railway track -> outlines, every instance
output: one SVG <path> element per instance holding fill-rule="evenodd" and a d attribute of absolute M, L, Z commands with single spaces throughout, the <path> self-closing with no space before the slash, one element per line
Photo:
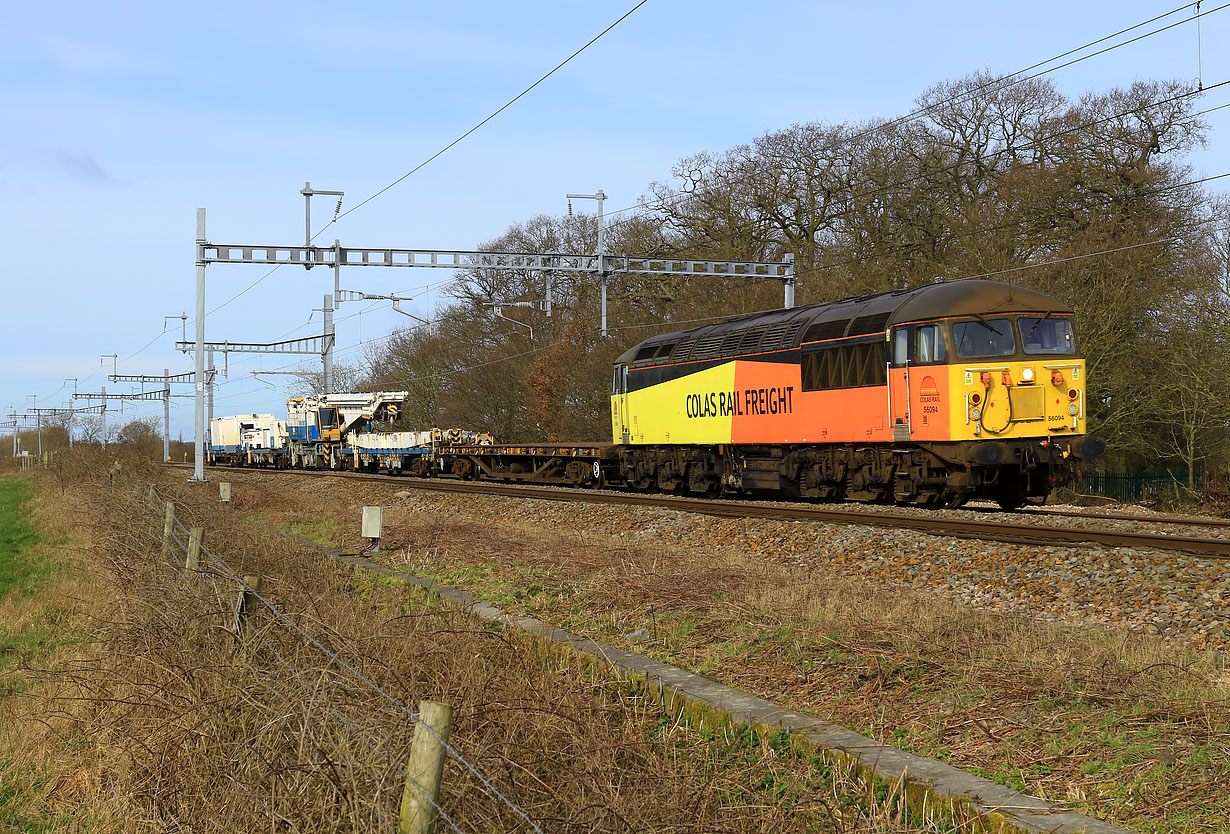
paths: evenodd
<path fill-rule="evenodd" d="M 1117 548 L 1141 548 L 1184 553 L 1208 558 L 1230 559 L 1230 539 L 1083 527 L 1075 528 L 1046 526 L 1031 522 L 1013 523 L 886 512 L 860 512 L 835 508 L 696 498 L 667 495 L 568 489 L 492 482 L 410 478 L 332 470 L 236 470 L 223 467 L 208 467 L 215 472 L 240 471 L 296 477 L 336 477 L 374 481 L 401 488 L 465 494 L 484 494 L 529 499 L 661 508 L 719 517 L 801 520 L 910 530 L 931 535 L 1040 546 L 1078 546 L 1099 545 Z M 1230 526 L 1230 522 L 1211 520 L 1212 524 L 1175 517 L 1145 518 L 1113 514 L 1032 511 L 1025 514 L 1124 520 L 1195 526 Z M 180 469 L 184 464 L 169 464 Z"/>
<path fill-rule="evenodd" d="M 1014 514 L 1044 517 L 1059 517 L 1107 520 L 1156 524 L 1180 525 L 1194 527 L 1230 528 L 1230 519 L 1223 519 L 1203 517 L 1197 518 L 1179 516 L 1157 515 L 1143 516 L 1124 513 L 1109 513 L 1093 511 L 1083 512 L 1037 508 L 1018 509 Z M 1003 513 L 1000 509 L 965 507 L 961 509 L 983 512 Z"/>

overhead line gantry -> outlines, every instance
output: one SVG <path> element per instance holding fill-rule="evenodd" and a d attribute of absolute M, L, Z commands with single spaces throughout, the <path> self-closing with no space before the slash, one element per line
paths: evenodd
<path fill-rule="evenodd" d="M 195 379 L 195 372 L 186 372 L 172 375 L 168 369 L 164 369 L 164 373 L 160 375 L 130 375 L 110 374 L 107 379 L 111 382 L 121 382 L 138 383 L 142 385 L 160 383 L 166 386 L 162 391 L 164 410 L 163 457 L 164 461 L 170 461 L 169 440 L 170 400 L 172 396 L 170 390 L 170 384 L 191 384 Z"/>
<path fill-rule="evenodd" d="M 197 210 L 196 239 L 196 339 L 191 349 L 195 352 L 196 372 L 195 466 L 191 481 L 204 481 L 204 446 L 205 424 L 204 387 L 205 321 L 205 268 L 212 264 L 251 264 L 275 266 L 332 267 L 335 291 L 324 307 L 335 309 L 342 302 L 341 267 L 473 269 L 597 275 L 602 288 L 601 335 L 607 336 L 606 287 L 611 274 L 670 276 L 718 276 L 777 280 L 783 283 L 785 309 L 794 306 L 795 275 L 793 259 L 789 254 L 780 262 L 753 262 L 672 257 L 639 257 L 607 255 L 601 242 L 595 254 L 579 254 L 343 246 L 338 238 L 329 246 L 312 246 L 310 228 L 310 198 L 317 195 L 342 196 L 342 192 L 313 189 L 309 181 L 301 192 L 305 199 L 305 244 L 299 245 L 214 244 L 207 239 L 204 207 Z M 327 378 L 331 377 L 332 336 L 327 325 L 321 349 Z M 601 201 L 606 195 L 600 190 L 594 195 L 572 195 L 599 199 L 599 219 L 601 224 Z M 265 350 L 252 352 L 309 352 Z"/>

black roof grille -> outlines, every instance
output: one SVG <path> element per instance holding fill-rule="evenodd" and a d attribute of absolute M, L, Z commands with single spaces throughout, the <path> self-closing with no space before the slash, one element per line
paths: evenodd
<path fill-rule="evenodd" d="M 748 329 L 744 328 L 729 332 L 723 339 L 720 350 L 723 355 L 732 355 L 740 353 L 741 344 Z"/>
<path fill-rule="evenodd" d="M 766 329 L 758 347 L 759 352 L 763 352 L 775 350 L 782 346 L 782 343 L 789 328 L 789 322 L 784 321 L 780 321 L 772 324 Z"/>
<path fill-rule="evenodd" d="M 859 317 L 854 319 L 849 330 L 848 336 L 859 336 L 883 332 L 893 310 L 883 312 Z"/>
<path fill-rule="evenodd" d="M 674 361 L 679 362 L 688 361 L 688 360 L 697 340 L 693 337 L 689 337 L 681 340 L 678 344 L 674 352 L 672 357 Z"/>
<path fill-rule="evenodd" d="M 796 347 L 800 340 L 799 335 L 806 323 L 806 319 L 797 319 L 791 323 L 791 326 L 783 342 L 783 347 Z"/>
<path fill-rule="evenodd" d="M 738 353 L 742 355 L 750 354 L 756 351 L 766 328 L 762 327 L 752 327 L 746 328 L 743 332 L 743 336 L 738 347 Z"/>
<path fill-rule="evenodd" d="M 810 342 L 834 339 L 844 336 L 846 328 L 850 323 L 849 319 L 839 319 L 818 322 L 810 326 L 803 337 L 802 342 Z"/>
<path fill-rule="evenodd" d="M 714 358 L 721 355 L 721 346 L 723 339 L 723 333 L 719 333 L 708 335 L 699 340 L 690 358 L 694 361 Z"/>

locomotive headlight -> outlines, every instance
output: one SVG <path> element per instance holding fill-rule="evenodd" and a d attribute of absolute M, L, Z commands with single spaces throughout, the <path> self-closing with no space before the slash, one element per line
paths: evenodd
<path fill-rule="evenodd" d="M 1021 376 L 1022 381 L 1027 382 L 1032 382 L 1034 379 L 1034 371 L 1031 367 L 1027 367 L 1022 369 Z"/>
<path fill-rule="evenodd" d="M 978 408 L 973 408 L 970 412 L 970 417 L 975 420 L 980 419 L 981 415 L 981 410 Z"/>
<path fill-rule="evenodd" d="M 1078 412 L 1078 407 L 1074 404 L 1070 404 L 1068 410 L 1069 414 L 1075 416 Z"/>

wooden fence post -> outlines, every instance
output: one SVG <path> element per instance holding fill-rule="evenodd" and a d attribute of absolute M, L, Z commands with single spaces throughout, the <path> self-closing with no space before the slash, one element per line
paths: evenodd
<path fill-rule="evenodd" d="M 199 570 L 200 553 L 203 535 L 203 527 L 191 527 L 185 564 L 185 570 L 188 572 L 194 572 Z"/>
<path fill-rule="evenodd" d="M 232 629 L 236 639 L 241 645 L 251 637 L 255 630 L 252 620 L 258 604 L 257 596 L 261 586 L 261 576 L 245 575 L 243 579 L 244 585 L 236 602 L 235 615 Z"/>
<path fill-rule="evenodd" d="M 451 730 L 452 707 L 434 701 L 421 701 L 419 707 L 419 721 L 416 727 L 403 794 L 397 834 L 429 834 L 435 819 L 445 755 L 445 746 Z"/>
<path fill-rule="evenodd" d="M 165 557 L 170 553 L 172 538 L 175 522 L 175 507 L 174 502 L 167 502 L 165 512 L 163 534 L 162 555 Z"/>

